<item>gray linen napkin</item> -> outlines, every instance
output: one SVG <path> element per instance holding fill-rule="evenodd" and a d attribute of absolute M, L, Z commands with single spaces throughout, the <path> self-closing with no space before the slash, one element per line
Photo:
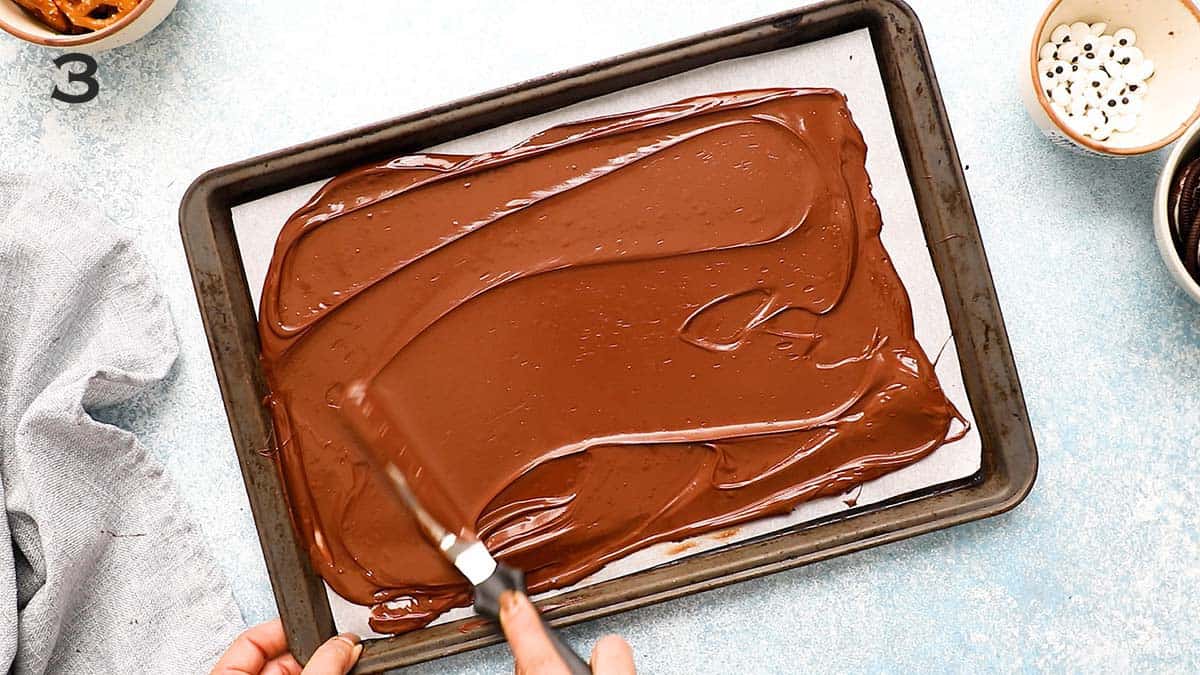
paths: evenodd
<path fill-rule="evenodd" d="M 108 222 L 43 182 L 0 173 L 0 491 L 8 515 L 0 533 L 11 538 L 12 548 L 0 547 L 1 666 L 18 673 L 196 673 L 206 671 L 242 625 L 228 585 L 161 467 L 128 431 L 93 420 L 88 411 L 116 404 L 147 389 L 167 374 L 178 353 L 174 326 L 146 263 Z"/>

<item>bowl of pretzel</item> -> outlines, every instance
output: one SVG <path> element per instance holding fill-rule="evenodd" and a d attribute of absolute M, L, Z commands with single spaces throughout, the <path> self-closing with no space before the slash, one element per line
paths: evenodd
<path fill-rule="evenodd" d="M 28 42 L 42 46 L 80 52 L 92 53 L 121 46 L 142 37 L 163 21 L 177 3 L 177 0 L 0 0 L 0 29 Z"/>

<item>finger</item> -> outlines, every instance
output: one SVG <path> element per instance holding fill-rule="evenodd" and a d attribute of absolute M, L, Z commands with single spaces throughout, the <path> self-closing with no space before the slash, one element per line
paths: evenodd
<path fill-rule="evenodd" d="M 293 655 L 287 653 L 268 662 L 261 672 L 261 675 L 302 675 L 302 668 Z"/>
<path fill-rule="evenodd" d="M 636 672 L 632 649 L 625 640 L 616 635 L 608 635 L 601 638 L 594 647 L 591 658 L 591 664 L 593 671 L 596 675 L 635 675 Z"/>
<path fill-rule="evenodd" d="M 501 606 L 500 617 L 501 626 L 512 651 L 517 675 L 569 675 L 566 665 L 556 651 L 546 634 L 536 609 L 525 595 L 512 591 L 505 591 L 501 596 L 500 602 Z"/>
<path fill-rule="evenodd" d="M 302 671 L 302 675 L 345 675 L 357 661 L 362 650 L 358 636 L 351 633 L 343 633 L 327 641 L 316 650 Z"/>
<path fill-rule="evenodd" d="M 239 635 L 213 668 L 212 675 L 258 674 L 268 661 L 286 652 L 288 648 L 282 625 L 279 618 L 271 621 L 251 627 Z"/>

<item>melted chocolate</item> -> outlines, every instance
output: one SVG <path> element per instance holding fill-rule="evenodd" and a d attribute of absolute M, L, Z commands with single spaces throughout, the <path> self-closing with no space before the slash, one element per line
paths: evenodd
<path fill-rule="evenodd" d="M 532 592 L 571 584 L 631 551 L 791 510 L 798 502 L 834 494 L 917 461 L 966 430 L 914 336 L 909 299 L 879 239 L 881 221 L 865 169 L 866 148 L 839 92 L 779 89 L 704 96 L 661 107 L 555 127 L 505 151 L 472 156 L 413 154 L 332 179 L 281 231 L 263 293 L 260 329 L 281 467 L 295 523 L 319 572 L 340 595 L 373 608 L 373 628 L 393 633 L 422 626 L 450 607 L 469 605 L 469 587 L 419 533 L 409 514 L 377 483 L 344 411 L 346 384 L 363 380 L 389 424 L 368 450 L 401 459 L 434 514 L 471 526 L 498 557 L 526 571 Z"/>

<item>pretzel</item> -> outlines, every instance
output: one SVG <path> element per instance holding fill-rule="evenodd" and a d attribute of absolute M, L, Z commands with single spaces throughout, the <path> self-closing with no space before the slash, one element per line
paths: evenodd
<path fill-rule="evenodd" d="M 139 4 L 142 0 L 13 0 L 36 19 L 54 31 L 65 34 L 77 34 L 100 30 L 123 18 Z"/>
<path fill-rule="evenodd" d="M 43 24 L 60 33 L 71 33 L 71 25 L 53 0 L 14 0 L 17 5 L 21 7 Z"/>
<path fill-rule="evenodd" d="M 99 30 L 113 24 L 131 11 L 139 4 L 140 0 L 54 0 L 56 5 L 74 26 L 93 31 Z"/>

